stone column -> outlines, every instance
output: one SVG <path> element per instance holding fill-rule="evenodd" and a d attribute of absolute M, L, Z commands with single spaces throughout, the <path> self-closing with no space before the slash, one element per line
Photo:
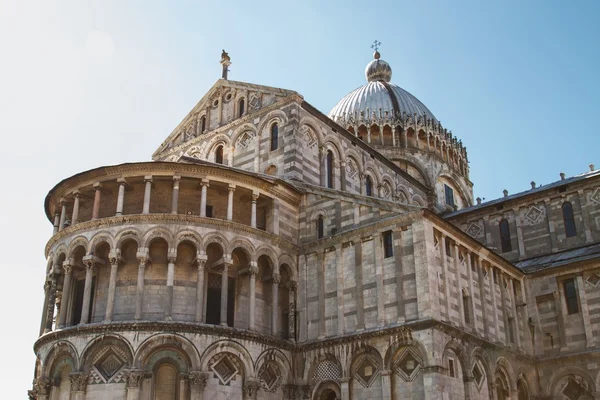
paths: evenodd
<path fill-rule="evenodd" d="M 441 259 L 443 270 L 444 295 L 445 296 L 447 320 L 451 323 L 451 317 L 450 313 L 451 309 L 450 304 L 450 299 L 449 276 L 448 278 L 449 273 L 447 263 L 446 246 L 446 242 L 447 238 L 444 234 L 440 234 L 439 245 Z"/>
<path fill-rule="evenodd" d="M 384 279 L 384 275 L 383 266 L 384 262 L 383 255 L 383 245 L 382 247 L 383 236 L 380 232 L 376 232 L 372 239 L 375 262 L 375 275 L 377 299 L 377 324 L 380 328 L 385 325 L 385 302 Z"/>
<path fill-rule="evenodd" d="M 98 219 L 99 217 L 100 204 L 101 198 L 101 194 L 102 184 L 99 182 L 94 182 L 93 187 L 95 192 L 94 196 L 94 200 L 92 212 L 92 220 Z"/>
<path fill-rule="evenodd" d="M 509 323 L 508 325 L 509 316 L 507 312 L 506 295 L 506 291 L 508 282 L 504 283 L 506 278 L 500 270 L 498 271 L 500 288 L 501 298 L 500 297 L 501 305 L 501 311 L 503 319 L 505 335 L 504 342 L 507 345 L 514 345 L 509 340 L 511 333 L 514 335 L 514 330 L 509 333 Z"/>
<path fill-rule="evenodd" d="M 69 259 L 63 262 L 63 268 L 65 272 L 62 292 L 63 292 L 61 301 L 59 317 L 58 328 L 62 328 L 65 327 L 66 323 L 67 312 L 69 301 L 72 276 L 72 269 L 73 265 L 72 260 Z"/>
<path fill-rule="evenodd" d="M 288 337 L 291 341 L 295 342 L 296 336 L 296 303 L 297 281 L 288 281 L 289 298 L 288 321 Z"/>
<path fill-rule="evenodd" d="M 63 199 L 61 199 L 60 203 L 61 207 L 61 211 L 59 223 L 59 231 L 63 231 L 61 230 L 64 229 L 65 226 L 64 226 L 66 218 L 66 201 Z"/>
<path fill-rule="evenodd" d="M 120 250 L 112 250 L 109 255 L 109 259 L 111 264 L 111 269 L 110 274 L 106 308 L 104 322 L 106 323 L 112 321 L 114 306 L 116 286 L 118 269 L 119 265 L 123 261 L 120 255 Z"/>
<path fill-rule="evenodd" d="M 116 216 L 119 216 L 123 214 L 124 201 L 125 189 L 127 184 L 125 178 L 119 178 L 118 177 L 117 182 L 119 185 L 117 203 L 116 212 Z"/>
<path fill-rule="evenodd" d="M 48 305 L 50 298 L 51 282 L 48 280 L 46 280 L 43 287 L 44 289 L 44 302 L 42 311 L 41 316 L 40 328 L 39 332 L 39 336 L 41 336 L 44 332 L 45 325 L 46 321 L 46 316 Z"/>
<path fill-rule="evenodd" d="M 81 317 L 80 324 L 85 324 L 89 323 L 90 314 L 89 310 L 90 306 L 92 291 L 92 284 L 93 276 L 96 265 L 99 260 L 94 256 L 87 256 L 82 259 L 86 267 L 86 272 L 84 290 L 84 295 L 83 299 Z"/>
<path fill-rule="evenodd" d="M 173 182 L 172 203 L 172 207 L 171 214 L 177 214 L 178 212 L 179 189 L 180 185 L 181 176 L 174 176 L 173 178 Z"/>
<path fill-rule="evenodd" d="M 147 249 L 137 252 L 136 256 L 139 263 L 138 270 L 137 282 L 136 295 L 135 320 L 140 320 L 142 317 L 142 309 L 144 288 L 145 270 L 146 265 L 150 260 Z"/>
<path fill-rule="evenodd" d="M 343 245 L 340 243 L 335 246 L 336 256 L 336 287 L 337 309 L 337 332 L 338 336 L 343 336 L 345 328 L 344 309 L 344 268 Z"/>
<path fill-rule="evenodd" d="M 231 184 L 228 187 L 228 193 L 227 214 L 227 221 L 232 221 L 233 217 L 233 196 L 236 186 Z"/>
<path fill-rule="evenodd" d="M 492 300 L 492 309 L 493 313 L 492 314 L 494 326 L 494 333 L 495 339 L 498 343 L 500 341 L 499 330 L 498 317 L 498 313 L 496 295 L 496 289 L 494 281 L 494 272 L 495 268 L 492 266 L 490 266 L 489 271 L 489 281 L 490 289 Z"/>
<path fill-rule="evenodd" d="M 525 246 L 524 244 L 522 228 L 521 221 L 520 211 L 518 207 L 514 207 L 513 211 L 515 215 L 515 220 L 517 235 L 519 254 L 520 257 L 522 258 L 526 256 Z"/>
<path fill-rule="evenodd" d="M 381 373 L 382 395 L 382 400 L 391 400 L 391 377 L 392 371 L 388 370 L 382 370 Z"/>
<path fill-rule="evenodd" d="M 475 260 L 475 263 L 478 275 L 479 289 L 480 300 L 482 309 L 482 315 L 484 316 L 486 315 L 487 303 L 485 296 L 485 292 L 484 267 L 481 262 L 481 260 L 478 256 Z M 482 325 L 483 323 L 484 338 L 490 341 L 490 335 L 488 323 L 487 318 L 483 318 Z"/>
<path fill-rule="evenodd" d="M 467 273 L 469 296 L 469 313 L 471 328 L 472 332 L 476 333 L 477 327 L 477 323 L 475 315 L 475 296 L 474 289 L 473 272 L 472 257 L 470 252 L 465 251 Z M 483 303 L 483 297 L 482 299 L 482 305 Z"/>
<path fill-rule="evenodd" d="M 278 318 L 279 290 L 279 285 L 281 281 L 281 278 L 279 274 L 274 274 L 272 278 L 272 304 L 271 327 L 272 335 L 277 337 L 278 333 L 278 328 L 277 326 Z"/>
<path fill-rule="evenodd" d="M 152 175 L 144 176 L 145 188 L 142 214 L 149 214 L 150 210 L 151 191 L 152 187 L 153 178 Z"/>
<path fill-rule="evenodd" d="M 191 371 L 188 378 L 190 383 L 190 400 L 203 400 L 203 393 L 207 385 L 207 382 L 209 375 L 207 372 L 197 371 Z"/>
<path fill-rule="evenodd" d="M 199 254 L 195 260 L 198 266 L 197 269 L 197 276 L 196 295 L 195 318 L 195 322 L 204 322 L 203 306 L 204 292 L 203 293 L 204 285 L 204 277 L 205 273 L 204 269 L 207 259 L 206 254 Z"/>
<path fill-rule="evenodd" d="M 233 264 L 231 258 L 226 258 L 228 259 L 224 259 L 223 269 L 222 273 L 221 292 L 221 299 L 220 322 L 220 326 L 228 326 L 227 321 L 227 313 L 228 291 L 228 275 L 229 267 Z"/>
<path fill-rule="evenodd" d="M 349 385 L 349 383 L 351 378 L 349 377 L 341 377 L 340 380 L 341 396 L 341 400 L 350 400 Z"/>
<path fill-rule="evenodd" d="M 249 330 L 255 330 L 255 299 L 256 295 L 255 284 L 256 276 L 258 272 L 258 267 L 256 261 L 251 261 L 249 269 L 249 295 L 250 299 L 249 302 Z"/>
<path fill-rule="evenodd" d="M 71 393 L 70 400 L 84 400 L 85 398 L 89 376 L 87 373 L 79 372 L 74 372 L 69 375 L 69 379 L 71 380 Z"/>
<path fill-rule="evenodd" d="M 206 217 L 206 213 L 207 193 L 207 189 L 209 186 L 209 180 L 204 178 L 203 178 L 201 182 L 201 195 L 200 216 L 202 217 Z"/>
<path fill-rule="evenodd" d="M 327 171 L 326 160 L 327 148 L 324 146 L 319 146 L 319 158 L 320 176 L 321 186 L 326 187 L 327 185 Z"/>
<path fill-rule="evenodd" d="M 584 330 L 586 341 L 586 347 L 590 347 L 594 346 L 595 342 L 595 338 L 593 334 L 592 327 L 590 323 L 590 318 L 589 309 L 586 296 L 585 287 L 582 275 L 578 275 L 576 278 L 576 286 L 581 310 L 581 314 L 583 322 Z"/>
<path fill-rule="evenodd" d="M 144 371 L 137 369 L 132 369 L 125 371 L 127 381 L 126 391 L 126 400 L 139 400 L 140 398 L 141 386 L 145 373 Z"/>
<path fill-rule="evenodd" d="M 55 213 L 54 217 L 53 228 L 53 234 L 56 234 L 59 230 L 60 219 L 60 215 L 59 213 Z"/>
<path fill-rule="evenodd" d="M 460 325 L 463 327 L 466 327 L 466 313 L 469 311 L 464 308 L 463 299 L 464 294 L 462 288 L 461 265 L 459 258 L 459 252 L 460 250 L 458 245 L 455 241 L 453 248 L 453 262 L 456 273 L 456 278 L 457 286 L 456 288 L 458 292 L 456 297 L 458 304 Z"/>
<path fill-rule="evenodd" d="M 516 291 L 514 285 L 514 280 L 507 276 L 508 282 L 509 297 L 512 306 L 513 322 L 514 331 L 515 339 L 515 344 L 519 350 L 521 347 L 521 342 L 520 338 L 519 325 L 516 300 L 517 300 L 515 293 Z M 523 329 L 528 329 L 525 325 Z"/>
<path fill-rule="evenodd" d="M 45 326 L 44 333 L 52 332 L 52 325 L 54 317 L 54 312 L 56 301 L 57 281 L 57 277 L 55 273 L 51 271 L 49 281 L 50 287 L 50 291 L 48 304 L 46 309 L 45 322 Z M 57 269 L 59 268 L 56 264 L 53 268 Z"/>
<path fill-rule="evenodd" d="M 325 305 L 325 277 L 324 258 L 324 254 L 322 250 L 317 253 L 317 261 L 318 301 L 318 305 L 319 309 L 318 312 L 319 320 L 318 324 L 319 328 L 318 338 L 322 338 L 326 337 Z"/>
<path fill-rule="evenodd" d="M 346 178 L 346 163 L 344 162 L 340 162 L 340 187 L 341 191 L 346 191 L 346 186 L 347 185 Z"/>
<path fill-rule="evenodd" d="M 259 192 L 254 192 L 252 193 L 251 214 L 251 227 L 256 229 L 257 225 L 257 200 L 259 196 Z"/>
<path fill-rule="evenodd" d="M 176 250 L 172 248 L 169 252 L 168 259 L 167 284 L 167 295 L 165 309 L 165 321 L 172 321 L 173 292 L 174 280 L 175 271 Z"/>
<path fill-rule="evenodd" d="M 71 225 L 74 225 L 78 223 L 79 208 L 80 202 L 80 193 L 77 189 L 73 194 L 74 200 L 73 210 L 72 212 Z"/>

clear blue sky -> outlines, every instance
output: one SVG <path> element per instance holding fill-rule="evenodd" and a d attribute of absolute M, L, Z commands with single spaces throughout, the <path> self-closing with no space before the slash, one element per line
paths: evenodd
<path fill-rule="evenodd" d="M 468 148 L 475 195 L 490 199 L 501 196 L 504 187 L 511 193 L 528 189 L 531 179 L 542 185 L 558 179 L 561 171 L 569 176 L 587 171 L 590 161 L 600 166 L 600 142 L 596 118 L 600 101 L 600 27 L 600 2 L 517 1 L 436 2 L 276 1 L 168 2 L 140 1 L 0 1 L 0 131 L 3 139 L 0 151 L 2 230 L 4 286 L 2 292 L 2 341 L 12 362 L 0 364 L 1 387 L 14 387 L 14 392 L 3 392 L 3 398 L 24 398 L 35 366 L 32 345 L 37 335 L 41 310 L 44 262 L 43 247 L 53 231 L 43 212 L 43 197 L 59 180 L 86 169 L 129 161 L 149 160 L 151 153 L 220 76 L 220 49 L 227 49 L 232 59 L 230 79 L 294 89 L 326 114 L 342 96 L 364 83 L 363 69 L 372 56 L 370 45 L 375 38 L 382 42 L 381 54 L 393 66 L 393 82 L 417 96 Z"/>

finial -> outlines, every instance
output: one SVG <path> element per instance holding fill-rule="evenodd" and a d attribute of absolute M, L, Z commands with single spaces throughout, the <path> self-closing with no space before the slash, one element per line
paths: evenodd
<path fill-rule="evenodd" d="M 590 171 L 595 171 L 595 167 L 593 163 L 590 163 L 589 165 Z"/>
<path fill-rule="evenodd" d="M 231 61 L 229 56 L 227 52 L 226 53 L 224 49 L 222 51 L 220 63 L 222 66 L 222 79 L 223 79 L 227 80 L 227 76 L 229 71 L 228 68 L 231 65 Z"/>
<path fill-rule="evenodd" d="M 375 40 L 371 46 L 371 48 L 375 50 L 374 54 L 373 55 L 374 59 L 378 60 L 379 58 L 380 60 L 380 54 L 378 51 L 378 49 L 381 44 L 382 43 L 376 40 Z"/>

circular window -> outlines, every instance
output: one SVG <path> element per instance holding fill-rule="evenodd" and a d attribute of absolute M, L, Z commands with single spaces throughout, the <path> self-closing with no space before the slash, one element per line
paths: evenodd
<path fill-rule="evenodd" d="M 216 107 L 217 107 L 219 103 L 219 101 L 217 98 L 215 101 L 214 99 L 213 106 Z"/>
<path fill-rule="evenodd" d="M 230 93 L 226 95 L 226 100 L 229 101 L 231 100 L 232 96 L 232 94 Z"/>

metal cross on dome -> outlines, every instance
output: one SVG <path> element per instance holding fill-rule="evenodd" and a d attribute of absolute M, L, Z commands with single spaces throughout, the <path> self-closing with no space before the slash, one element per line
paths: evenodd
<path fill-rule="evenodd" d="M 378 51 L 379 46 L 381 45 L 381 42 L 380 42 L 376 40 L 375 40 L 373 44 L 372 46 L 371 44 L 371 48 L 375 50 L 376 51 Z"/>

